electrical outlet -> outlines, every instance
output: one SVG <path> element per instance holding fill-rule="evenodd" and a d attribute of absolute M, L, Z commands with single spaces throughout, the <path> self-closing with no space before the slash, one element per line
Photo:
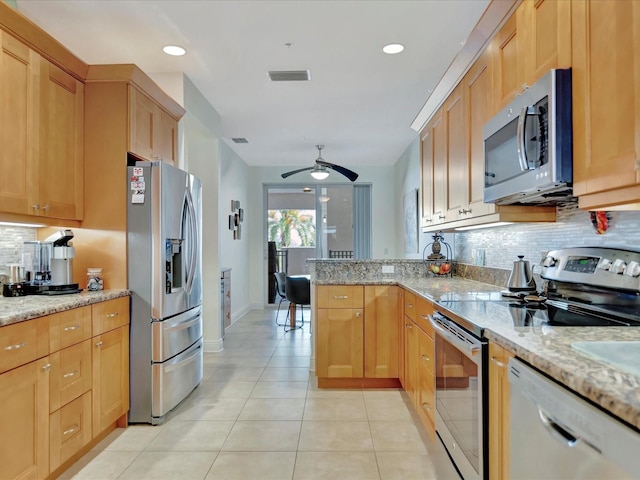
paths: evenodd
<path fill-rule="evenodd" d="M 385 274 L 393 274 L 394 272 L 394 266 L 392 265 L 383 265 L 382 268 L 382 273 Z"/>

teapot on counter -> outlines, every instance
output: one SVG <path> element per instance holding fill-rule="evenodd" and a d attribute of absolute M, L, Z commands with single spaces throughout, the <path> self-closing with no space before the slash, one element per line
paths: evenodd
<path fill-rule="evenodd" d="M 507 285 L 509 291 L 516 292 L 535 292 L 537 287 L 533 276 L 529 262 L 525 260 L 523 255 L 519 255 L 518 260 L 513 262 L 513 266 Z"/>

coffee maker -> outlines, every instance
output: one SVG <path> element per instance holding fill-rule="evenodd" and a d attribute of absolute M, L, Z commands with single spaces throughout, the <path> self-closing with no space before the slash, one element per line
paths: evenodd
<path fill-rule="evenodd" d="M 25 258 L 29 261 L 25 266 L 28 285 L 28 293 L 35 294 L 54 295 L 80 292 L 79 285 L 73 281 L 73 259 L 75 255 L 75 248 L 69 243 L 74 236 L 72 230 L 66 229 L 55 232 L 43 241 L 29 241 L 24 243 Z"/>

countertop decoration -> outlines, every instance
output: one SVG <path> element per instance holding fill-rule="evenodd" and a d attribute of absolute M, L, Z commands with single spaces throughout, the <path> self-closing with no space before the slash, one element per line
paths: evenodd
<path fill-rule="evenodd" d="M 445 241 L 441 231 L 439 231 L 432 236 L 433 241 L 425 246 L 422 253 L 422 257 L 425 268 L 428 274 L 437 275 L 446 275 L 448 274 L 452 276 L 453 272 L 452 263 L 452 250 L 450 245 Z M 431 248 L 431 252 L 425 259 L 425 255 L 429 248 Z M 444 255 L 442 252 L 444 248 Z"/>

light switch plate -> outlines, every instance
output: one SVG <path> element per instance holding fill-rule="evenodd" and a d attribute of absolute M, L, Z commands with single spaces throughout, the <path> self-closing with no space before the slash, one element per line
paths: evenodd
<path fill-rule="evenodd" d="M 385 274 L 393 274 L 394 272 L 394 266 L 392 265 L 383 265 L 382 268 L 382 273 Z"/>

